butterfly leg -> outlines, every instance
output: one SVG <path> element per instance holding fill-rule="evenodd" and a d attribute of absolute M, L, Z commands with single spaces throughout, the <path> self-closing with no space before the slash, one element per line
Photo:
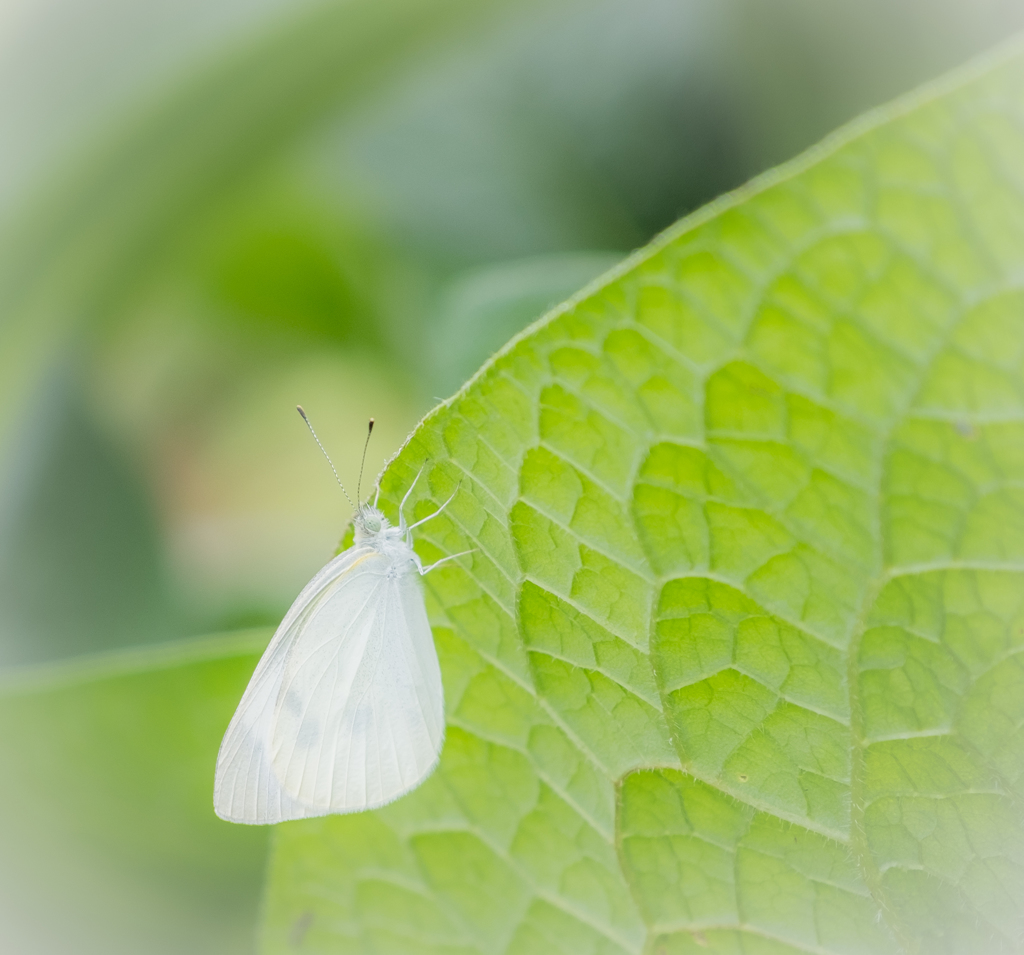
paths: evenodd
<path fill-rule="evenodd" d="M 404 534 L 408 529 L 404 516 L 404 507 L 415 486 L 423 472 L 426 466 L 425 462 L 418 471 L 416 476 L 403 497 L 399 507 L 399 526 Z"/>
<path fill-rule="evenodd" d="M 426 524 L 426 522 L 433 519 L 455 500 L 455 495 L 459 493 L 459 488 L 463 486 L 461 480 L 457 488 L 452 492 L 452 496 L 439 507 L 433 514 L 429 514 L 425 517 L 421 518 L 415 524 L 411 524 L 405 528 L 407 534 L 412 534 L 414 527 L 418 527 L 422 524 Z M 411 546 L 413 541 L 413 537 L 407 537 Z M 399 521 L 398 527 L 404 526 L 402 521 Z"/>
<path fill-rule="evenodd" d="M 469 550 L 445 557 L 425 567 L 420 564 L 419 569 L 420 574 L 424 575 L 433 569 L 447 562 L 474 552 L 478 549 L 474 548 Z"/>

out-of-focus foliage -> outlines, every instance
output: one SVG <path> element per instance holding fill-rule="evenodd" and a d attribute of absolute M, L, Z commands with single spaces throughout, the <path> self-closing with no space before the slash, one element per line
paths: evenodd
<path fill-rule="evenodd" d="M 275 623 L 293 595 L 335 546 L 348 510 L 292 407 L 306 405 L 351 490 L 368 415 L 378 419 L 367 472 L 374 475 L 428 408 L 450 392 L 513 333 L 686 212 L 800 150 L 841 122 L 976 53 L 1024 23 L 1024 11 L 1008 0 L 911 0 L 858 2 L 666 0 L 537 3 L 412 0 L 283 3 L 279 0 L 14 2 L 0 12 L 0 664 L 10 667 L 233 627 Z M 53 951 L 33 913 L 58 910 L 66 932 L 101 939 L 108 952 L 139 951 L 132 895 L 102 889 L 132 881 L 96 879 L 91 905 L 108 915 L 101 936 L 70 896 L 31 881 L 1 932 L 16 934 L 25 953 Z M 154 860 L 180 904 L 181 937 L 217 936 L 185 869 Z M 73 798 L 52 808 L 53 840 L 35 827 L 41 871 L 62 865 L 62 833 L 80 825 L 85 811 Z M 64 728 L 42 723 L 28 779 L 59 771 Z M 134 799 L 155 832 L 166 805 L 141 793 Z M 255 907 L 256 877 L 247 900 L 227 909 L 225 938 L 239 930 L 238 912 Z M 90 863 L 116 874 L 120 855 L 90 856 Z M 134 732 L 135 705 L 110 710 Z M 259 868 L 245 848 L 234 871 Z M 124 836 L 144 847 L 149 837 L 135 827 Z M 25 733 L 17 719 L 3 733 Z"/>
<path fill-rule="evenodd" d="M 64 405 L 51 417 L 55 422 L 89 399 L 92 384 L 126 386 L 113 403 L 128 410 L 161 382 L 157 373 L 112 383 L 97 360 L 122 334 L 163 318 L 166 325 L 146 341 L 148 362 L 162 361 L 166 376 L 161 413 L 192 423 L 244 376 L 315 352 L 307 338 L 327 308 L 356 299 L 340 264 L 328 280 L 334 297 L 322 302 L 295 273 L 296 227 L 283 234 L 280 221 L 259 222 L 246 238 L 245 223 L 223 224 L 239 194 L 251 189 L 243 214 L 251 220 L 252 202 L 264 196 L 256 181 L 285 144 L 365 88 L 366 84 L 446 33 L 475 21 L 488 6 L 455 1 L 398 0 L 384 4 L 343 3 L 304 10 L 296 19 L 228 54 L 120 129 L 0 228 L 0 437 L 0 524 L 11 521 L 37 489 L 27 463 L 47 456 L 37 446 L 56 440 L 34 410 L 42 404 Z M 255 310 L 266 311 L 288 335 L 255 335 L 247 320 L 225 327 L 209 316 L 240 307 L 252 311 L 258 295 L 270 298 Z M 173 465 L 152 444 L 125 441 L 127 471 L 148 466 L 154 488 Z M 323 256 L 344 257 L 307 222 L 296 238 L 306 276 L 323 266 Z M 266 261 L 251 257 L 266 227 L 292 242 L 292 256 L 273 259 L 277 275 L 266 275 Z M 54 634 L 43 627 L 21 642 L 30 648 L 12 656 L 49 657 Z M 219 264 L 202 259 L 198 275 L 192 255 L 211 231 L 224 241 Z M 335 338 L 374 319 L 373 313 L 351 315 L 335 314 Z M 174 423 L 148 417 L 139 422 L 157 443 L 169 440 Z M 300 286 L 307 291 L 281 315 L 282 298 Z M 116 416 L 90 409 L 111 431 L 117 428 Z M 245 282 L 245 270 L 262 284 Z M 4 562 L 17 560 L 17 554 L 3 553 Z M 322 198 L 307 200 L 322 209 Z M 239 285 L 249 289 L 239 301 Z M 202 294 L 212 283 L 215 295 Z"/>
<path fill-rule="evenodd" d="M 210 796 L 218 741 L 270 633 L 256 632 L 191 641 L 166 648 L 131 649 L 97 657 L 86 664 L 48 664 L 4 680 L 0 702 L 0 838 L 0 914 L 4 951 L 99 953 L 133 951 L 161 955 L 188 952 L 218 954 L 249 951 L 268 830 L 225 825 L 211 813 Z"/>

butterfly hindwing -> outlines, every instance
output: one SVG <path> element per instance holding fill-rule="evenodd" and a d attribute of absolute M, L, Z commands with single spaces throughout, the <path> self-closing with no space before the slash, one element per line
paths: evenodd
<path fill-rule="evenodd" d="M 293 604 L 261 658 L 227 730 L 218 754 L 214 794 L 214 808 L 220 817 L 237 823 L 266 824 L 323 814 L 322 810 L 300 804 L 286 795 L 273 771 L 268 746 L 275 708 L 288 654 L 309 615 L 343 578 L 349 567 L 367 552 L 373 552 L 368 548 L 352 548 L 328 563 L 303 590 Z"/>

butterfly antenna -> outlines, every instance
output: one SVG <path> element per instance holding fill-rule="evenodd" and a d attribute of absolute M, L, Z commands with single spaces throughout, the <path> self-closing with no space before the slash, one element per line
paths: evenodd
<path fill-rule="evenodd" d="M 327 460 L 337 481 L 350 505 L 355 510 L 357 510 L 346 490 L 336 470 L 330 457 L 320 441 L 313 427 L 301 405 L 297 405 L 297 410 L 304 421 L 317 444 Z"/>
<path fill-rule="evenodd" d="M 360 495 L 361 483 L 367 450 L 371 434 L 375 423 L 375 419 L 371 417 L 369 421 L 366 439 L 364 445 L 361 462 L 358 481 L 357 482 L 357 498 L 361 499 Z"/>

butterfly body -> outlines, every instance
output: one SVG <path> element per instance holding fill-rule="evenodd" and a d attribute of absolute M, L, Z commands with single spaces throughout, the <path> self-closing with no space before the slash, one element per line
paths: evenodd
<path fill-rule="evenodd" d="M 255 824 L 378 808 L 418 786 L 436 767 L 444 739 L 444 707 L 440 670 L 418 577 L 427 571 L 411 546 L 411 531 L 403 519 L 393 527 L 376 507 L 365 505 L 356 513 L 354 545 L 327 564 L 304 588 L 285 617 L 259 663 L 227 731 L 218 756 L 214 800 L 216 814 L 230 821 Z"/>

